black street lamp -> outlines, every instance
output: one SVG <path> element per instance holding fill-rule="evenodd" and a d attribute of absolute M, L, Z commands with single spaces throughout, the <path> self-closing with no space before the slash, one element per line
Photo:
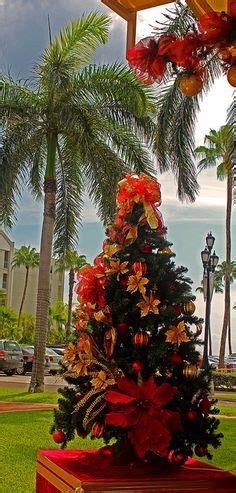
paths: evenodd
<path fill-rule="evenodd" d="M 201 257 L 203 265 L 204 273 L 203 275 L 207 282 L 206 285 L 206 302 L 205 323 L 204 346 L 202 368 L 206 368 L 209 366 L 208 355 L 208 345 L 210 326 L 211 296 L 212 298 L 211 287 L 211 276 L 214 272 L 220 258 L 215 254 L 215 250 L 211 256 L 211 252 L 215 241 L 215 239 L 211 232 L 207 234 L 206 241 L 206 245 L 205 249 L 201 253 Z"/>

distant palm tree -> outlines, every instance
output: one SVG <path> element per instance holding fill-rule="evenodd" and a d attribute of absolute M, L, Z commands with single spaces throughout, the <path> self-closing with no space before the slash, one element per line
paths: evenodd
<path fill-rule="evenodd" d="M 21 323 L 22 313 L 26 295 L 30 270 L 36 268 L 39 264 L 39 253 L 36 252 L 35 248 L 31 248 L 30 246 L 26 247 L 27 246 L 22 246 L 15 254 L 13 258 L 12 265 L 13 268 L 24 266 L 25 268 L 25 279 L 22 297 L 18 315 L 17 326 L 19 327 Z"/>
<path fill-rule="evenodd" d="M 225 285 L 225 299 L 224 316 L 221 337 L 219 363 L 219 368 L 223 368 L 227 333 L 230 321 L 230 279 L 231 257 L 231 221 L 232 203 L 233 181 L 233 173 L 232 158 L 234 146 L 234 136 L 233 125 L 226 125 L 221 127 L 218 131 L 212 129 L 205 139 L 206 146 L 201 146 L 196 149 L 196 153 L 200 155 L 202 159 L 198 164 L 198 168 L 200 172 L 210 167 L 217 166 L 217 178 L 221 180 L 227 179 L 227 195 L 226 218 L 226 262 Z"/>
<path fill-rule="evenodd" d="M 226 284 L 225 283 L 226 279 L 227 267 L 227 265 L 225 261 L 223 262 L 217 266 L 217 269 L 215 274 L 217 279 L 217 282 Z M 231 261 L 230 268 L 230 284 L 233 284 L 236 279 L 236 261 Z M 228 340 L 229 354 L 233 353 L 232 352 L 232 345 L 231 324 L 231 317 L 229 312 L 228 328 Z M 230 305 L 229 306 L 229 310 L 230 312 Z M 230 299 L 229 302 L 230 303 Z"/>
<path fill-rule="evenodd" d="M 69 336 L 71 331 L 72 317 L 73 293 L 74 286 L 75 282 L 75 272 L 79 270 L 86 262 L 86 258 L 84 255 L 80 255 L 75 251 L 68 251 L 65 256 L 58 261 L 56 271 L 60 272 L 69 271 L 69 284 L 68 305 L 68 309 L 66 327 L 66 335 Z"/>
<path fill-rule="evenodd" d="M 32 81 L 28 83 L 17 83 L 6 77 L 0 84 L 0 111 L 3 133 L 2 161 L 0 168 L 0 221 L 10 226 L 14 216 L 16 197 L 20 192 L 22 180 L 27 185 L 36 197 L 44 196 L 44 211 L 41 241 L 36 321 L 35 356 L 29 391 L 34 392 L 44 391 L 44 363 L 50 288 L 50 269 L 53 240 L 55 236 L 55 253 L 63 257 L 67 251 L 75 248 L 81 216 L 84 192 L 88 191 L 89 196 L 98 207 L 99 213 L 103 221 L 109 220 L 115 209 L 115 190 L 118 182 L 125 173 L 132 171 L 149 173 L 153 171 L 150 155 L 143 142 L 151 144 L 155 130 L 153 118 L 156 108 L 150 88 L 143 86 L 129 69 L 118 63 L 98 67 L 90 64 L 96 48 L 107 41 L 110 21 L 107 16 L 97 13 L 90 13 L 67 25 L 45 50 L 40 61 L 34 69 Z"/>
<path fill-rule="evenodd" d="M 214 276 L 214 291 L 217 293 L 223 293 L 223 284 L 222 279 L 218 279 L 220 278 L 215 275 Z M 211 327 L 209 327 L 209 354 L 211 357 L 212 353 L 212 340 Z M 203 281 L 201 281 L 201 286 L 200 286 L 196 288 L 196 292 L 200 292 L 200 293 L 204 294 Z"/>

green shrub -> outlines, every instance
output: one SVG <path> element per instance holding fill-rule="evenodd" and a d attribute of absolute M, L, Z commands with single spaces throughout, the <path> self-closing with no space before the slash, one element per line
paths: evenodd
<path fill-rule="evenodd" d="M 19 341 L 23 344 L 28 344 L 32 345 L 34 344 L 35 334 L 35 327 L 36 321 L 34 316 L 26 313 L 23 313 L 21 321 L 22 335 L 21 341 Z"/>
<path fill-rule="evenodd" d="M 229 374 L 225 373 L 222 373 L 214 372 L 213 377 L 214 382 L 214 386 L 215 390 L 219 389 L 220 390 L 226 389 L 228 390 L 232 390 L 235 386 L 236 388 L 236 375 Z"/>
<path fill-rule="evenodd" d="M 22 337 L 22 329 L 21 327 L 17 328 L 17 314 L 10 308 L 4 306 L 0 306 L 0 338 L 14 339 L 15 340 L 20 341 Z"/>

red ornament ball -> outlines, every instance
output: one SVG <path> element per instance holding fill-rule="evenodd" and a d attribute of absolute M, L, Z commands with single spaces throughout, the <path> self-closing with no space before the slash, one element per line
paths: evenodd
<path fill-rule="evenodd" d="M 175 353 L 171 355 L 170 358 L 173 364 L 174 363 L 176 365 L 180 365 L 183 361 L 183 359 L 181 355 L 177 353 Z"/>
<path fill-rule="evenodd" d="M 147 333 L 139 331 L 139 332 L 136 333 L 133 338 L 133 343 L 134 345 L 147 346 L 149 341 L 149 337 Z"/>
<path fill-rule="evenodd" d="M 211 408 L 212 403 L 211 402 L 207 397 L 205 397 L 200 401 L 199 406 L 200 409 L 203 414 L 208 415 Z"/>
<path fill-rule="evenodd" d="M 142 245 L 141 250 L 142 253 L 147 254 L 152 253 L 152 246 L 150 244 L 146 243 L 147 244 Z"/>
<path fill-rule="evenodd" d="M 147 271 L 147 266 L 145 262 L 135 262 L 132 266 L 132 268 L 133 272 L 137 274 L 137 273 L 141 272 L 143 276 L 144 275 L 145 275 Z"/>
<path fill-rule="evenodd" d="M 127 287 L 128 282 L 128 278 L 124 278 L 120 280 L 120 285 L 123 287 Z"/>
<path fill-rule="evenodd" d="M 196 422 L 198 417 L 198 416 L 197 412 L 193 410 L 189 410 L 186 415 L 186 416 L 188 420 L 188 421 L 192 422 Z"/>
<path fill-rule="evenodd" d="M 143 370 L 143 365 L 140 361 L 136 361 L 132 363 L 132 368 L 134 372 L 138 374 L 140 372 Z"/>
<path fill-rule="evenodd" d="M 205 447 L 198 445 L 195 448 L 195 453 L 198 457 L 202 457 L 206 455 L 207 453 L 207 449 Z"/>
<path fill-rule="evenodd" d="M 173 305 L 175 306 L 172 306 L 172 308 L 174 312 L 175 315 L 178 316 L 182 313 L 182 307 L 177 305 Z"/>
<path fill-rule="evenodd" d="M 187 456 L 179 449 L 177 450 L 172 450 L 169 454 L 168 459 L 171 464 L 177 465 L 181 466 L 182 465 L 186 462 L 187 458 Z"/>
<path fill-rule="evenodd" d="M 94 437 L 99 438 L 103 435 L 105 429 L 104 424 L 99 422 L 95 422 L 92 427 L 91 433 Z"/>
<path fill-rule="evenodd" d="M 63 431 L 59 430 L 56 430 L 53 434 L 52 436 L 54 441 L 56 442 L 54 443 L 60 444 L 64 442 L 66 437 Z"/>
<path fill-rule="evenodd" d="M 122 323 L 118 323 L 116 327 L 117 329 L 118 334 L 121 336 L 123 336 L 129 333 L 129 325 L 127 323 L 123 322 Z"/>
<path fill-rule="evenodd" d="M 85 431 L 77 430 L 77 433 L 78 437 L 83 438 L 81 439 L 85 439 L 87 437 L 88 433 Z"/>

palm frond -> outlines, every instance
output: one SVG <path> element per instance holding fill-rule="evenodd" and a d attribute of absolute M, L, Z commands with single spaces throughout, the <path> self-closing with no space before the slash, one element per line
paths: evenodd
<path fill-rule="evenodd" d="M 108 32 L 110 23 L 110 19 L 105 15 L 98 12 L 94 12 L 87 15 L 82 15 L 82 17 L 72 22 L 66 26 L 44 52 L 41 63 L 35 68 L 43 84 L 47 85 L 50 81 L 54 83 L 54 91 L 57 86 L 64 87 L 70 83 L 70 76 L 81 67 L 89 63 L 97 47 L 106 43 L 108 36 Z"/>
<path fill-rule="evenodd" d="M 81 173 L 80 158 L 79 154 L 76 154 L 75 143 L 68 138 L 65 138 L 58 141 L 57 149 L 58 153 L 57 178 L 56 217 L 54 239 L 54 254 L 60 258 L 65 256 L 68 251 L 75 250 L 78 242 L 78 227 L 80 223 L 83 204 L 83 193 L 84 185 Z"/>
<path fill-rule="evenodd" d="M 154 33 L 157 32 L 158 36 L 164 34 L 170 34 L 174 33 L 181 37 L 188 32 L 188 30 L 194 26 L 196 22 L 196 18 L 193 13 L 189 8 L 189 7 L 184 4 L 180 1 L 174 3 L 174 5 L 170 8 L 166 8 L 163 14 L 163 21 L 156 21 L 156 25 L 154 28 Z"/>

